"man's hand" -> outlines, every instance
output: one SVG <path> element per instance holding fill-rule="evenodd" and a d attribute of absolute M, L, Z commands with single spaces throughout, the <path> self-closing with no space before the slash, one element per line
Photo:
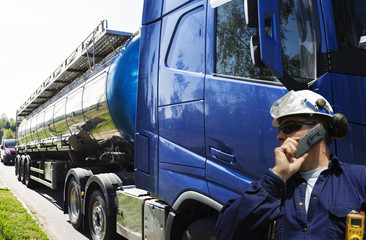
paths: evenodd
<path fill-rule="evenodd" d="M 281 179 L 286 180 L 287 180 L 294 174 L 299 170 L 302 164 L 308 155 L 308 153 L 305 154 L 301 157 L 297 159 L 295 156 L 297 150 L 298 142 L 300 138 L 296 137 L 297 138 L 287 138 L 280 147 L 275 148 L 274 153 L 275 151 L 275 165 L 272 169 L 272 171 L 276 173 Z"/>

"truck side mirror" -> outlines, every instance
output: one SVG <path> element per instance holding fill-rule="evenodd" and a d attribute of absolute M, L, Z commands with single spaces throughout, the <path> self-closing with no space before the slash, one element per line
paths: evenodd
<path fill-rule="evenodd" d="M 244 0 L 244 6 L 246 25 L 253 28 L 258 28 L 258 0 Z M 250 41 L 251 56 L 252 60 L 254 66 L 261 68 L 265 68 L 266 67 L 262 61 L 261 59 L 260 50 L 259 37 L 257 36 L 251 36 Z"/>
<path fill-rule="evenodd" d="M 258 28 L 258 0 L 244 0 L 244 4 L 245 16 L 246 23 L 248 27 Z"/>
<path fill-rule="evenodd" d="M 262 62 L 266 65 L 269 70 L 279 79 L 283 77 L 283 67 L 282 50 L 280 28 L 279 12 L 278 1 L 268 0 L 258 0 L 258 15 L 259 35 L 260 53 Z"/>
<path fill-rule="evenodd" d="M 288 90 L 308 89 L 308 84 L 295 81 L 283 68 L 282 46 L 281 41 L 281 31 L 278 0 L 244 0 L 245 15 L 247 27 L 254 27 L 259 29 L 259 36 L 251 36 L 251 55 L 253 63 L 257 67 L 267 67 L 280 81 Z"/>
<path fill-rule="evenodd" d="M 250 42 L 251 54 L 252 61 L 255 67 L 264 68 L 266 67 L 262 61 L 261 58 L 260 52 L 259 37 L 257 36 L 251 36 Z"/>

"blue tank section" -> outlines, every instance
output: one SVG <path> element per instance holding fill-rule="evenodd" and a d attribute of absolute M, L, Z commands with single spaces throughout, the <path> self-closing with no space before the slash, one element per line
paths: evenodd
<path fill-rule="evenodd" d="M 136 111 L 138 72 L 140 37 L 135 37 L 126 47 L 120 51 L 110 66 L 106 84 L 106 96 L 110 114 L 116 127 L 123 136 L 129 143 L 133 143 L 134 139 Z"/>

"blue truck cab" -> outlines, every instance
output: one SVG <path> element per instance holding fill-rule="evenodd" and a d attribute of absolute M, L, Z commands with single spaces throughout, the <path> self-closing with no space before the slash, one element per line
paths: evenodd
<path fill-rule="evenodd" d="M 277 129 L 272 126 L 269 111 L 272 103 L 291 89 L 310 89 L 324 95 L 337 112 L 345 113 L 350 123 L 349 135 L 343 140 L 334 142 L 331 151 L 339 156 L 342 161 L 365 165 L 366 147 L 366 117 L 363 104 L 366 88 L 365 82 L 366 68 L 362 67 L 365 56 L 366 5 L 364 1 L 326 0 L 272 1 L 268 0 L 248 1 L 237 0 L 227 1 L 207 1 L 145 0 L 141 36 L 135 146 L 135 176 L 136 186 L 154 193 L 174 208 L 176 217 L 188 222 L 214 214 L 228 199 L 236 197 L 253 181 L 261 177 L 274 163 L 274 148 L 279 144 L 276 140 Z M 248 18 L 258 19 L 246 26 L 245 9 L 249 10 Z"/>

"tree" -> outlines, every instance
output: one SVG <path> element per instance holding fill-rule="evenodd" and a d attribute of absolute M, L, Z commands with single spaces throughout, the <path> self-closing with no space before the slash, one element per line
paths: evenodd
<path fill-rule="evenodd" d="M 15 137 L 15 133 L 10 129 L 5 129 L 4 132 L 3 139 L 14 139 Z"/>
<path fill-rule="evenodd" d="M 9 120 L 10 124 L 10 128 L 14 133 L 16 130 L 16 123 L 14 119 L 12 118 Z"/>
<path fill-rule="evenodd" d="M 15 137 L 16 124 L 15 120 L 11 118 L 9 121 L 8 117 L 4 114 L 2 114 L 0 120 L 0 128 L 3 133 L 2 138 L 3 139 L 14 139 Z M 1 137 L 0 135 L 0 139 L 1 141 Z"/>

